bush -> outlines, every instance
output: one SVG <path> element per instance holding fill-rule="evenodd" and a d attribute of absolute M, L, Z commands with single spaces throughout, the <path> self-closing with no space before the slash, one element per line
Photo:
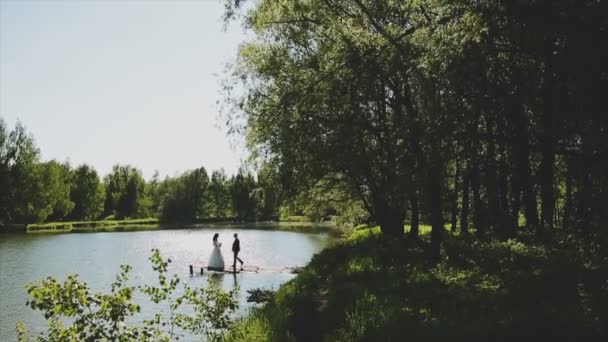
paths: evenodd
<path fill-rule="evenodd" d="M 186 332 L 213 340 L 218 340 L 232 324 L 231 316 L 237 308 L 236 289 L 226 293 L 211 281 L 206 288 L 193 289 L 184 283 L 182 295 L 175 296 L 175 291 L 180 281 L 176 275 L 170 278 L 166 275 L 167 267 L 171 260 L 164 260 L 157 249 L 153 249 L 150 261 L 158 276 L 158 284 L 135 287 L 127 285 L 132 266 L 122 265 L 121 270 L 112 284 L 110 293 L 92 293 L 85 282 L 80 281 L 76 275 L 70 275 L 63 283 L 51 277 L 25 286 L 30 299 L 27 303 L 32 309 L 42 311 L 48 323 L 48 330 L 34 339 L 21 321 L 16 324 L 20 341 L 74 341 L 79 340 L 140 341 L 144 340 L 167 341 L 178 339 L 184 335 L 175 328 L 180 328 Z M 153 319 L 145 320 L 139 325 L 131 325 L 132 319 L 142 309 L 132 301 L 137 292 L 147 295 L 152 302 L 165 304 L 171 309 L 168 317 L 159 313 Z M 188 308 L 188 315 L 179 309 Z"/>

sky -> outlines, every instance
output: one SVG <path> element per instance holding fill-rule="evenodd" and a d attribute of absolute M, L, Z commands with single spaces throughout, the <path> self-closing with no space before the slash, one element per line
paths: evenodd
<path fill-rule="evenodd" d="M 0 114 L 11 128 L 19 119 L 33 135 L 43 160 L 69 161 L 73 166 L 85 163 L 94 166 L 103 177 L 116 164 L 129 164 L 142 170 L 144 176 L 149 179 L 157 169 L 161 176 L 172 175 L 203 166 L 209 171 L 222 168 L 229 174 L 235 173 L 246 157 L 245 148 L 226 136 L 226 129 L 218 115 L 220 107 L 216 102 L 222 98 L 220 82 L 224 78 L 227 63 L 235 61 L 239 45 L 248 37 L 238 22 L 231 23 L 226 30 L 222 18 L 224 8 L 223 0 L 0 0 Z"/>

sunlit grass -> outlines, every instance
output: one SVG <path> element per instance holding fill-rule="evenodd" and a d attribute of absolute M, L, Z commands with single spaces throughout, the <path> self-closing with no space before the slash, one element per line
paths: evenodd
<path fill-rule="evenodd" d="M 381 231 L 379 226 L 375 226 L 371 227 L 361 226 L 354 230 L 354 231 L 350 237 L 349 235 L 349 239 L 356 240 L 367 238 L 372 236 L 379 235 Z M 424 236 L 429 235 L 432 229 L 431 225 L 421 224 L 419 226 L 419 235 Z M 404 233 L 407 233 L 411 231 L 411 225 L 407 224 L 404 227 Z"/>
<path fill-rule="evenodd" d="M 227 336 L 227 341 L 247 341 L 247 332 L 273 342 L 296 337 L 300 340 L 340 341 L 427 340 L 468 338 L 493 340 L 502 338 L 523 339 L 539 332 L 548 337 L 563 339 L 585 336 L 590 341 L 602 334 L 602 306 L 592 303 L 605 301 L 607 291 L 601 287 L 601 275 L 583 276 L 584 269 L 561 248 L 513 239 L 501 241 L 486 241 L 448 233 L 442 249 L 442 262 L 432 262 L 429 240 L 430 226 L 420 225 L 421 239 L 387 239 L 382 236 L 378 227 L 356 229 L 351 237 L 315 256 L 304 271 L 277 292 L 274 303 L 255 309 L 251 315 L 238 323 L 234 331 Z"/>
<path fill-rule="evenodd" d="M 29 224 L 27 227 L 27 233 L 58 233 L 73 232 L 118 231 L 130 229 L 135 230 L 141 230 L 158 229 L 159 225 L 159 220 L 155 218 L 147 218 L 143 219 L 112 220 L 94 221 L 80 221 L 58 222 L 53 222 L 41 224 Z"/>

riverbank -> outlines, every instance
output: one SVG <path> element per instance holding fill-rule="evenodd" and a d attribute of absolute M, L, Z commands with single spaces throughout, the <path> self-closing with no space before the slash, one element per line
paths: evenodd
<path fill-rule="evenodd" d="M 136 231 L 165 229 L 188 228 L 220 228 L 225 227 L 267 230 L 275 230 L 316 233 L 328 233 L 335 236 L 341 235 L 341 231 L 331 222 L 315 223 L 300 221 L 293 222 L 289 221 L 277 222 L 234 222 L 226 218 L 214 219 L 208 219 L 190 223 L 166 223 L 154 218 L 147 218 L 143 219 L 119 220 L 89 221 L 59 222 L 53 222 L 41 224 L 17 225 L 8 225 L 1 227 L 3 232 L 24 233 L 75 233 L 108 232 Z"/>
<path fill-rule="evenodd" d="M 443 261 L 437 264 L 431 262 L 429 234 L 422 234 L 420 241 L 405 239 L 386 240 L 377 233 L 377 229 L 365 229 L 357 232 L 349 239 L 316 255 L 307 267 L 293 280 L 281 287 L 271 302 L 253 312 L 235 326 L 225 341 L 361 341 L 444 340 L 457 338 L 498 340 L 515 339 L 526 340 L 537 337 L 561 340 L 601 340 L 607 334 L 608 302 L 607 265 L 598 259 L 583 266 L 576 247 L 562 241 L 552 246 L 542 245 L 524 237 L 517 241 L 480 241 L 472 237 L 448 235 L 444 244 Z M 431 228 L 425 227 L 421 231 L 426 232 Z"/>
<path fill-rule="evenodd" d="M 82 232 L 111 231 L 138 230 L 144 230 L 159 229 L 160 220 L 153 218 L 145 218 L 143 219 L 113 220 L 93 221 L 54 222 L 39 224 L 27 224 L 26 233 L 59 233 Z"/>

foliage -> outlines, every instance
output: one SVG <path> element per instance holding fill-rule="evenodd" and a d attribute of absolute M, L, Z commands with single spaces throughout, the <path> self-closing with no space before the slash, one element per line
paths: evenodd
<path fill-rule="evenodd" d="M 235 177 L 232 178 L 230 182 L 229 189 L 233 207 L 237 221 L 251 221 L 256 219 L 256 207 L 257 203 L 256 201 L 260 197 L 254 196 L 253 192 L 255 188 L 255 181 L 252 174 L 241 168 Z"/>
<path fill-rule="evenodd" d="M 11 132 L 7 129 L 4 119 L 0 118 L 0 187 L 0 223 L 37 223 L 57 221 L 49 226 L 30 225 L 29 231 L 71 231 L 69 220 L 83 220 L 90 221 L 102 218 L 117 219 L 143 218 L 155 216 L 166 222 L 196 222 L 209 219 L 228 220 L 235 216 L 237 221 L 266 221 L 277 220 L 279 208 L 284 198 L 282 185 L 276 167 L 269 164 L 261 165 L 257 180 L 251 172 L 241 169 L 237 175 L 227 176 L 223 170 L 213 171 L 210 179 L 204 167 L 188 171 L 175 177 L 160 178 L 157 171 L 148 183 L 143 179 L 141 171 L 131 166 L 115 165 L 110 173 L 101 182 L 97 172 L 88 165 L 84 164 L 72 169 L 68 163 L 62 164 L 56 161 L 41 162 L 33 138 L 19 122 Z"/>
<path fill-rule="evenodd" d="M 342 187 L 320 181 L 307 191 L 302 191 L 293 198 L 285 201 L 281 209 L 282 221 L 298 220 L 297 214 L 303 214 L 303 220 L 318 223 L 326 221 L 332 221 L 347 235 L 358 225 L 363 224 L 368 222 L 369 216 L 361 201 L 353 198 Z"/>
<path fill-rule="evenodd" d="M 240 13 L 244 1 L 227 0 L 227 19 L 241 13 L 255 37 L 242 46 L 233 74 L 235 84 L 227 85 L 228 123 L 232 131 L 245 133 L 254 156 L 278 166 L 279 172 L 296 190 L 309 191 L 320 181 L 335 180 L 343 183 L 348 196 L 362 202 L 371 219 L 388 235 L 400 236 L 409 210 L 412 223 L 422 219 L 431 223 L 434 258 L 439 259 L 445 222 L 464 231 L 474 230 L 479 237 L 514 237 L 519 229 L 534 230 L 539 238 L 550 238 L 553 229 L 567 229 L 585 239 L 600 229 L 607 216 L 599 204 L 606 202 L 608 136 L 603 94 L 608 91 L 607 49 L 597 49 L 597 43 L 608 40 L 607 24 L 601 15 L 606 6 L 596 1 L 560 2 L 339 0 L 257 1 Z M 523 215 L 526 227 L 518 226 Z"/>
<path fill-rule="evenodd" d="M 17 123 L 13 131 L 8 131 L 4 120 L 0 118 L 0 181 L 3 190 L 0 194 L 0 220 L 20 223 L 32 220 L 38 220 L 44 215 L 37 215 L 36 190 L 39 171 L 37 164 L 39 157 L 39 152 L 34 143 L 32 136 L 28 134 L 25 128 L 21 123 Z"/>
<path fill-rule="evenodd" d="M 274 297 L 275 292 L 276 291 L 257 288 L 256 289 L 248 290 L 247 291 L 249 295 L 247 299 L 248 302 L 253 302 L 258 304 L 260 303 L 264 303 L 272 301 Z"/>
<path fill-rule="evenodd" d="M 180 176 L 172 179 L 167 179 L 160 183 L 158 187 L 161 199 L 161 205 L 160 210 L 162 219 L 166 221 L 179 221 L 192 222 L 199 218 L 203 218 L 208 215 L 207 211 L 209 179 L 205 169 L 202 167 L 192 171 L 186 172 Z"/>
<path fill-rule="evenodd" d="M 78 220 L 94 220 L 99 218 L 103 211 L 103 207 L 105 195 L 105 190 L 96 171 L 90 166 L 84 164 L 72 171 L 72 181 L 70 193 L 70 198 L 74 204 L 74 208 L 69 216 L 73 219 Z"/>
<path fill-rule="evenodd" d="M 37 209 L 36 212 L 36 221 L 41 222 L 48 219 L 52 220 L 65 217 L 71 212 L 74 207 L 74 203 L 70 198 L 71 174 L 69 166 L 66 164 L 62 165 L 55 161 L 38 164 L 39 172 L 39 179 L 36 183 L 37 188 L 36 193 L 37 195 L 35 201 Z"/>
<path fill-rule="evenodd" d="M 230 209 L 231 211 L 230 195 L 228 189 L 228 179 L 223 169 L 218 171 L 213 171 L 208 189 L 210 202 L 209 207 L 210 214 L 214 217 L 218 218 L 229 217 L 231 214 Z"/>
<path fill-rule="evenodd" d="M 432 252 L 429 244 L 430 230 L 430 226 L 418 239 L 388 239 L 382 236 L 379 229 L 352 238 L 317 255 L 298 277 L 281 287 L 269 304 L 256 310 L 248 317 L 238 322 L 225 339 L 229 341 L 246 341 L 248 335 L 261 336 L 258 340 L 278 341 L 288 340 L 367 341 L 413 339 L 417 340 L 480 339 L 524 339 L 535 336 L 566 340 L 584 337 L 585 340 L 604 340 L 608 332 L 605 325 L 606 311 L 601 307 L 608 297 L 608 290 L 602 283 L 608 271 L 606 267 L 589 269 L 583 265 L 589 261 L 582 250 L 575 252 L 576 248 L 564 248 L 568 238 L 560 237 L 559 243 L 548 245 L 530 241 L 523 235 L 507 241 L 479 241 L 471 237 L 447 235 L 442 251 L 443 261 L 437 264 L 428 257 Z"/>
<path fill-rule="evenodd" d="M 146 183 L 141 174 L 141 171 L 130 166 L 125 166 L 115 165 L 110 173 L 104 179 L 104 183 L 106 194 L 104 205 L 104 215 L 115 214 L 117 218 L 137 218 L 149 216 L 149 208 L 152 203 L 146 190 Z"/>
<path fill-rule="evenodd" d="M 138 287 L 127 285 L 132 266 L 122 265 L 121 270 L 112 284 L 110 293 L 93 293 L 84 282 L 80 281 L 77 276 L 71 275 L 62 283 L 51 277 L 26 286 L 30 299 L 27 304 L 33 309 L 42 311 L 49 324 L 48 330 L 34 338 L 30 336 L 22 323 L 16 324 L 20 341 L 34 340 L 40 341 L 89 340 L 133 341 L 168 341 L 183 337 L 185 332 L 215 340 L 219 339 L 232 324 L 230 316 L 236 309 L 236 289 L 226 293 L 210 282 L 206 288 L 193 289 L 184 283 L 183 294 L 177 295 L 176 290 L 181 280 L 175 275 L 171 278 L 167 278 L 167 268 L 171 260 L 162 258 L 159 251 L 154 249 L 150 258 L 153 268 L 158 274 L 158 283 L 154 286 L 147 285 Z M 167 305 L 170 310 L 168 317 L 159 313 L 153 319 L 145 320 L 139 326 L 131 323 L 141 310 L 140 305 L 134 302 L 134 296 L 140 292 L 147 295 L 154 303 Z M 186 314 L 179 310 L 190 307 L 194 314 Z M 178 327 L 184 331 L 177 331 Z"/>

